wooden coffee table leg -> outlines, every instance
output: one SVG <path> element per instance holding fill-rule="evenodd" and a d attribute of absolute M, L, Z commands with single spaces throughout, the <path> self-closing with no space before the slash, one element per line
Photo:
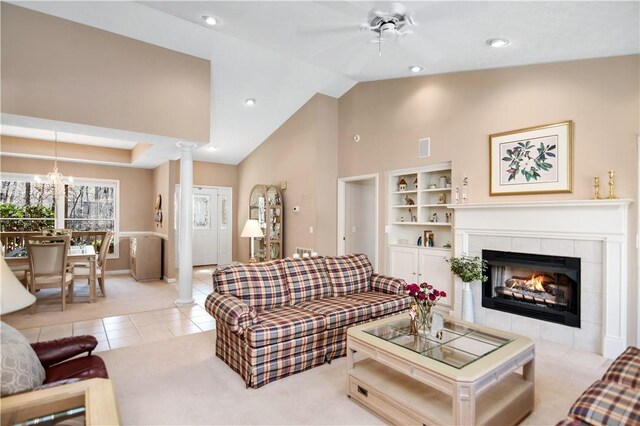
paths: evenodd
<path fill-rule="evenodd" d="M 453 400 L 453 410 L 454 424 L 459 425 L 475 425 L 475 396 L 472 384 L 458 383 L 455 388 L 455 394 Z"/>

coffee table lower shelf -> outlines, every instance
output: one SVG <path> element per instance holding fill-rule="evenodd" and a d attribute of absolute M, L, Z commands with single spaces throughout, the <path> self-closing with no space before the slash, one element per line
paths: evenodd
<path fill-rule="evenodd" d="M 427 425 L 436 424 L 449 425 L 454 424 L 452 397 L 393 369 L 371 359 L 355 362 L 354 369 L 350 371 L 348 379 L 348 393 L 350 397 L 395 424 L 407 425 L 412 424 Z M 507 425 L 516 424 L 531 411 L 534 391 L 533 383 L 524 379 L 521 374 L 512 373 L 481 394 L 476 401 L 476 425 Z"/>

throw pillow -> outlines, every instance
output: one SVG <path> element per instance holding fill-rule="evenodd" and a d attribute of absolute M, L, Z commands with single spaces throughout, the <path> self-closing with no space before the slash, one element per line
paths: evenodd
<path fill-rule="evenodd" d="M 0 342 L 1 348 L 0 353 L 1 363 L 0 367 L 1 371 L 1 395 L 2 397 L 16 393 L 31 390 L 38 386 L 42 385 L 46 376 L 44 368 L 40 362 L 35 352 L 27 340 L 20 332 L 3 322 L 0 322 Z"/>
<path fill-rule="evenodd" d="M 368 291 L 370 287 L 370 280 L 373 272 L 373 268 L 365 254 L 352 254 L 336 257 L 326 257 L 325 261 L 332 287 L 333 296 L 341 296 Z"/>

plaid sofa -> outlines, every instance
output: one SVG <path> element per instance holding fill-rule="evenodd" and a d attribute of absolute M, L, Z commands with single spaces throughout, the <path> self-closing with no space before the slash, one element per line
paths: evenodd
<path fill-rule="evenodd" d="M 396 314 L 409 308 L 412 299 L 404 294 L 404 280 L 373 273 L 373 269 L 365 254 L 295 259 L 290 258 L 263 263 L 234 265 L 216 270 L 213 275 L 214 290 L 207 298 L 205 308 L 216 320 L 216 354 L 245 380 L 246 386 L 256 388 L 275 380 L 329 362 L 334 358 L 346 355 L 346 331 L 349 326 Z"/>
<path fill-rule="evenodd" d="M 567 417 L 558 423 L 557 426 L 582 425 L 640 425 L 640 349 L 633 347 L 628 347 L 612 364 L 602 378 L 591 385 L 578 399 L 571 408 Z"/>

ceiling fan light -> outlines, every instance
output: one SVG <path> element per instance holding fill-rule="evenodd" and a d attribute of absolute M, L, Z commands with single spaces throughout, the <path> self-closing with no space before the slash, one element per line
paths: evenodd
<path fill-rule="evenodd" d="M 423 67 L 416 65 L 414 65 L 409 67 L 409 70 L 414 73 L 417 73 L 423 70 Z"/>
<path fill-rule="evenodd" d="M 492 47 L 496 48 L 503 47 L 509 44 L 509 41 L 506 39 L 498 38 L 494 38 L 486 41 L 486 44 Z"/>
<path fill-rule="evenodd" d="M 220 23 L 220 21 L 219 19 L 212 16 L 207 15 L 203 15 L 202 18 L 205 22 L 207 24 L 211 26 L 214 26 Z"/>

